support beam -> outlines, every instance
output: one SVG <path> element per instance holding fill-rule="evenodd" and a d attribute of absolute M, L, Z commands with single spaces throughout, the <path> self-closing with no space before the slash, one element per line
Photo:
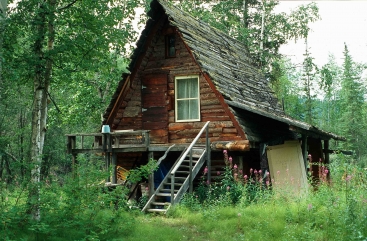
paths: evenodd
<path fill-rule="evenodd" d="M 112 153 L 112 184 L 117 184 L 117 153 L 113 152 Z"/>
<path fill-rule="evenodd" d="M 249 151 L 250 149 L 250 142 L 247 140 L 241 140 L 237 141 L 221 141 L 213 142 L 211 145 L 211 149 L 214 150 L 220 150 L 239 151 Z"/>
<path fill-rule="evenodd" d="M 152 172 L 149 176 L 148 180 L 149 194 L 149 199 L 153 195 L 155 190 L 154 189 L 154 172 Z M 149 152 L 148 155 L 148 160 L 153 159 L 154 159 L 154 154 L 153 152 Z"/>
<path fill-rule="evenodd" d="M 308 136 L 304 134 L 302 134 L 302 153 L 305 167 L 306 173 L 307 171 L 307 160 L 308 156 L 307 147 L 308 146 L 307 142 Z"/>

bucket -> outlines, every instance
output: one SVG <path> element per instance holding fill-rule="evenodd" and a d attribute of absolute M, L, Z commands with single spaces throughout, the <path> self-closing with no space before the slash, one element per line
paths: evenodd
<path fill-rule="evenodd" d="M 110 133 L 110 129 L 109 125 L 103 125 L 102 128 L 102 133 Z"/>

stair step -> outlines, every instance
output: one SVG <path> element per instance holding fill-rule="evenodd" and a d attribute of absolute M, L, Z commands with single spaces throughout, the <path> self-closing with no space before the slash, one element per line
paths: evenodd
<path fill-rule="evenodd" d="M 151 205 L 164 206 L 168 206 L 172 204 L 168 202 L 167 202 L 152 202 Z"/>
<path fill-rule="evenodd" d="M 156 196 L 162 196 L 167 197 L 171 197 L 171 193 L 156 193 Z M 175 195 L 175 194 L 174 193 L 174 195 Z"/>
<path fill-rule="evenodd" d="M 174 180 L 186 180 L 187 177 L 179 177 L 175 176 Z M 168 178 L 171 179 L 171 177 Z"/>
<path fill-rule="evenodd" d="M 168 193 L 166 192 L 171 193 L 171 189 L 161 189 L 159 190 L 166 193 Z M 179 189 L 174 189 L 174 193 L 176 193 L 178 190 Z"/>
<path fill-rule="evenodd" d="M 166 209 L 147 209 L 148 212 L 155 212 L 160 213 L 164 213 L 168 210 Z"/>
<path fill-rule="evenodd" d="M 176 171 L 176 173 L 185 174 L 189 174 L 191 172 L 187 171 Z"/>
<path fill-rule="evenodd" d="M 185 159 L 184 161 L 183 159 L 183 163 L 188 163 L 191 161 L 189 159 Z M 193 164 L 198 162 L 198 160 L 194 160 L 193 158 L 192 162 Z"/>
<path fill-rule="evenodd" d="M 180 183 L 174 183 L 174 186 L 181 186 L 184 184 Z M 164 185 L 171 185 L 171 183 L 169 183 L 165 182 Z"/>

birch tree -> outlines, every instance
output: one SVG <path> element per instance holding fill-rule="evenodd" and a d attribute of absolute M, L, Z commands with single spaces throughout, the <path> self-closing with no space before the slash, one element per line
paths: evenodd
<path fill-rule="evenodd" d="M 87 73 L 99 74 L 100 70 L 111 64 L 108 57 L 112 51 L 122 56 L 125 51 L 125 44 L 132 41 L 130 36 L 134 36 L 131 23 L 135 14 L 134 9 L 138 3 L 132 0 L 119 1 L 105 0 L 98 1 L 88 0 L 84 1 L 72 0 L 68 1 L 44 0 L 30 0 L 26 1 L 18 1 L 14 8 L 10 9 L 9 20 L 9 26 L 6 30 L 4 42 L 7 61 L 6 75 L 9 81 L 22 81 L 27 84 L 32 83 L 33 98 L 31 107 L 32 111 L 30 153 L 30 185 L 28 202 L 29 206 L 29 212 L 34 220 L 40 220 L 40 203 L 39 194 L 40 172 L 43 158 L 45 142 L 48 126 L 49 109 L 57 106 L 52 97 L 57 90 L 52 88 L 57 84 L 65 83 L 72 84 L 78 89 L 78 82 L 83 82 Z M 119 82 L 119 77 L 115 77 L 114 83 Z M 70 78 L 77 75 L 79 78 Z"/>

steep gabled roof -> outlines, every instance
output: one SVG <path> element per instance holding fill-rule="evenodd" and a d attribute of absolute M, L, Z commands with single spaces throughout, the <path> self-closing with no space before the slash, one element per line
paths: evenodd
<path fill-rule="evenodd" d="M 154 23 L 165 13 L 168 17 L 170 24 L 176 27 L 184 42 L 188 47 L 202 71 L 207 74 L 219 92 L 220 92 L 236 118 L 244 130 L 247 128 L 242 120 L 245 112 L 250 112 L 289 125 L 290 129 L 300 133 L 304 132 L 325 139 L 345 139 L 332 133 L 326 132 L 306 123 L 292 119 L 285 114 L 273 92 L 268 85 L 266 80 L 260 71 L 254 64 L 245 46 L 240 42 L 232 38 L 223 32 L 212 27 L 206 23 L 199 20 L 169 3 L 164 0 L 153 0 L 151 4 L 151 9 L 148 14 L 150 18 L 137 44 L 137 47 L 133 54 L 129 69 L 132 71 L 137 63 L 137 59 L 140 54 Z M 110 113 L 122 88 L 124 79 L 118 87 L 109 107 L 108 107 L 104 116 L 106 121 Z"/>

